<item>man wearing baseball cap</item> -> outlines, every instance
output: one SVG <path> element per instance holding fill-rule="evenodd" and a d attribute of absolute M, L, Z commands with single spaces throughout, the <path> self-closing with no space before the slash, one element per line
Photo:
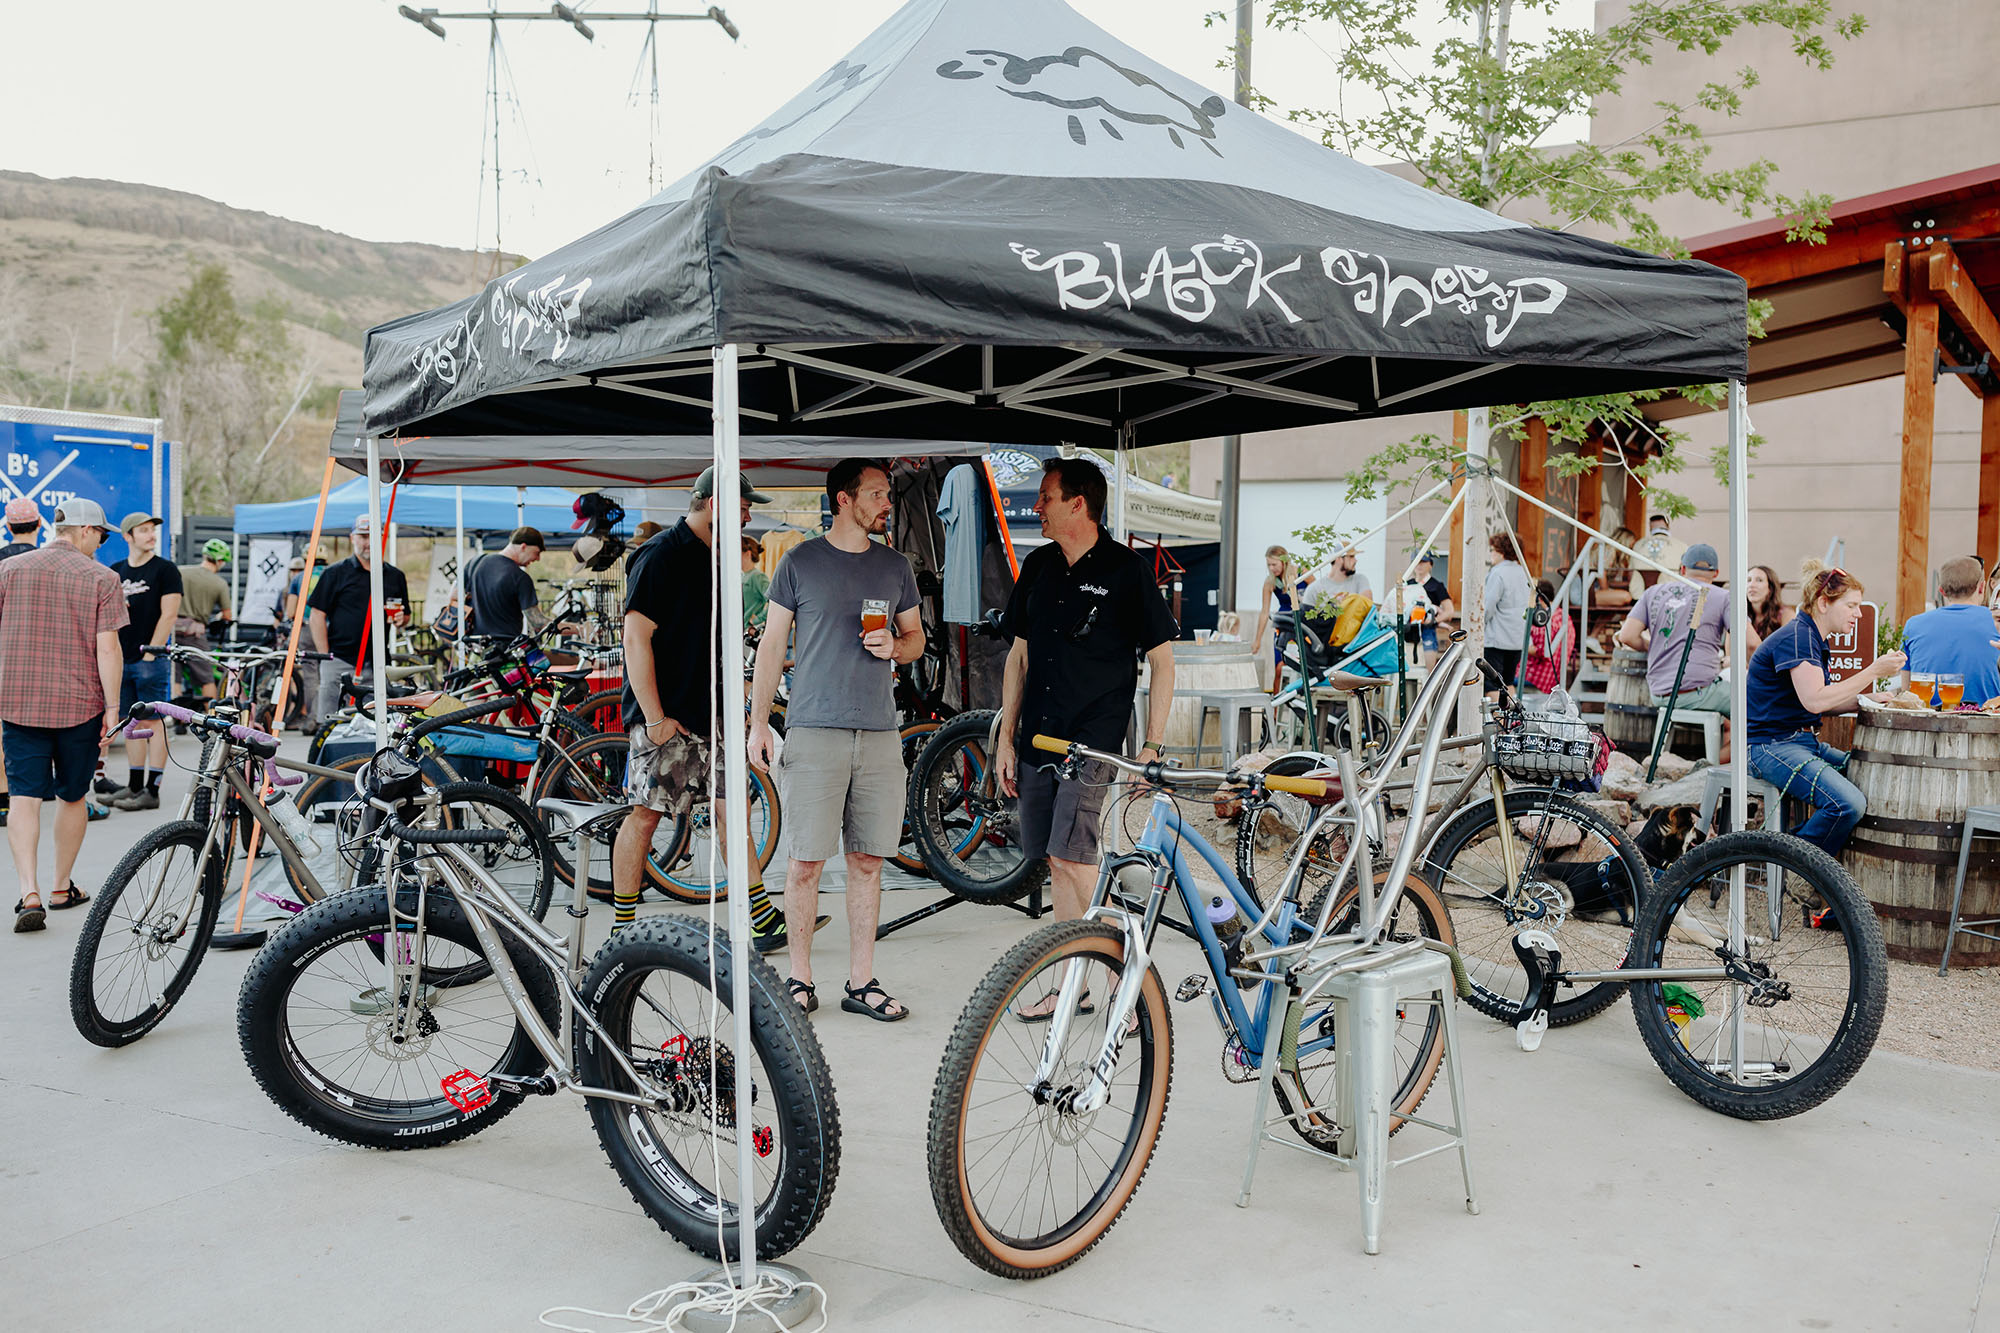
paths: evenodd
<path fill-rule="evenodd" d="M 1718 556 L 1712 544 L 1697 543 L 1684 548 L 1680 573 L 1701 587 L 1663 577 L 1641 595 L 1616 634 L 1619 645 L 1648 654 L 1647 683 L 1655 707 L 1663 707 L 1671 695 L 1676 714 L 1699 710 L 1731 714 L 1731 685 L 1720 678 L 1726 635 L 1731 629 L 1731 598 L 1725 590 L 1711 588 L 1717 578 Z M 1745 626 L 1748 653 L 1754 653 L 1762 640 L 1753 627 Z M 1690 630 L 1695 635 L 1692 650 L 1685 649 Z"/>
<path fill-rule="evenodd" d="M 197 564 L 179 567 L 184 591 L 181 613 L 173 629 L 176 643 L 206 652 L 210 650 L 208 627 L 214 621 L 228 621 L 231 617 L 231 590 L 220 570 L 231 558 L 230 544 L 220 539 L 209 539 L 202 547 L 202 560 Z M 216 698 L 215 670 L 212 663 L 197 660 L 186 663 L 188 677 L 204 698 Z"/>
<path fill-rule="evenodd" d="M 54 539 L 42 548 L 0 563 L 0 726 L 12 804 L 6 831 L 21 891 L 15 910 L 15 931 L 41 930 L 48 909 L 62 910 L 88 900 L 70 879 L 87 824 L 86 796 L 98 756 L 120 727 L 119 698 L 123 658 L 119 635 L 129 616 L 119 577 L 93 559 L 108 530 L 102 507 L 93 501 L 74 498 L 57 507 L 53 517 Z M 38 860 L 41 805 L 56 800 L 54 890 L 45 898 L 40 891 Z"/>
<path fill-rule="evenodd" d="M 158 554 L 162 521 L 159 516 L 136 510 L 122 518 L 120 528 L 129 546 L 128 556 L 110 567 L 123 583 L 129 622 L 120 632 L 124 663 L 120 713 L 127 714 L 135 702 L 166 702 L 171 696 L 172 664 L 168 657 L 147 655 L 144 649 L 168 644 L 184 596 L 180 569 Z M 128 789 L 110 799 L 115 810 L 148 810 L 160 807 L 159 789 L 168 758 L 167 727 L 155 726 L 149 739 L 127 739 Z"/>
<path fill-rule="evenodd" d="M 17 497 L 5 505 L 4 520 L 8 534 L 8 542 L 0 547 L 0 562 L 36 549 L 36 538 L 42 525 L 41 513 L 31 499 Z"/>

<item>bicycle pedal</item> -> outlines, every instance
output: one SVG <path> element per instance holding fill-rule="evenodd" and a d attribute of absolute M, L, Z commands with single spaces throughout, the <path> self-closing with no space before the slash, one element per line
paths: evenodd
<path fill-rule="evenodd" d="M 1200 998 L 1210 990 L 1210 977 L 1204 973 L 1197 973 L 1189 976 L 1176 988 L 1175 999 L 1181 1002 L 1189 1002 Z"/>

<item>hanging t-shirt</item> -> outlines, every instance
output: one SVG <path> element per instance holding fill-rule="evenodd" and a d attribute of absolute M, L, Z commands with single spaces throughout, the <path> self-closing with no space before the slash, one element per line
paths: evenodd
<path fill-rule="evenodd" d="M 981 617 L 980 587 L 985 545 L 985 511 L 981 470 L 970 464 L 959 464 L 946 473 L 936 511 L 945 525 L 945 556 L 943 576 L 943 620 L 956 624 L 977 624 Z"/>
<path fill-rule="evenodd" d="M 122 581 L 126 598 L 129 621 L 119 632 L 125 662 L 129 664 L 144 661 L 141 648 L 151 642 L 160 620 L 163 598 L 183 593 L 183 583 L 179 569 L 167 560 L 156 555 L 136 568 L 129 560 L 118 561 L 110 568 Z"/>

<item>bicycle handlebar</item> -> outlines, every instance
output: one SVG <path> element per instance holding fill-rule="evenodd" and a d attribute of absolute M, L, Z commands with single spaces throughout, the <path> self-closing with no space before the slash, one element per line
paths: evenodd
<path fill-rule="evenodd" d="M 134 704 L 127 717 L 132 718 L 165 718 L 202 731 L 225 735 L 243 745 L 254 757 L 268 761 L 275 758 L 280 744 L 278 737 L 241 724 L 230 724 L 172 703 L 143 701 Z"/>
<path fill-rule="evenodd" d="M 508 711 L 521 705 L 519 698 L 513 695 L 503 695 L 433 718 L 429 718 L 418 724 L 403 738 L 405 744 L 413 742 L 439 729 L 472 721 L 495 713 Z"/>
<path fill-rule="evenodd" d="M 391 835 L 403 841 L 418 845 L 442 845 L 453 844 L 464 845 L 505 843 L 510 836 L 506 830 L 486 828 L 440 829 L 419 829 L 403 823 L 392 814 L 386 820 L 386 826 Z"/>
<path fill-rule="evenodd" d="M 1038 734 L 1031 741 L 1034 748 L 1067 756 L 1077 756 L 1099 761 L 1160 786 L 1168 780 L 1258 784 L 1268 789 L 1304 796 L 1324 798 L 1332 794 L 1329 785 L 1323 780 L 1264 774 L 1254 771 L 1169 768 L 1162 763 L 1142 764 L 1118 754 L 1092 749 L 1077 743 Z"/>

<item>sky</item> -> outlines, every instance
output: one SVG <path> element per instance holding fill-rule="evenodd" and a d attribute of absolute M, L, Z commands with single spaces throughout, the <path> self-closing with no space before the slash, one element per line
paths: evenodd
<path fill-rule="evenodd" d="M 52 177 L 97 177 L 162 186 L 368 238 L 491 248 L 495 238 L 486 23 L 450 21 L 443 41 L 398 15 L 396 0 L 260 0 L 228 6 L 179 0 L 93 0 L 84 15 L 71 5 L 0 3 L 0 50 L 10 52 L 0 100 L 0 167 Z M 649 197 L 649 169 L 661 185 L 701 164 L 815 78 L 897 8 L 901 0 L 726 0 L 739 42 L 708 20 L 660 24 L 660 134 L 651 136 L 649 80 L 640 66 L 644 24 L 599 21 L 593 43 L 558 22 L 502 23 L 499 242 L 510 252 L 539 255 L 620 215 Z M 1176 71 L 1229 96 L 1228 25 L 1205 26 L 1203 16 L 1225 0 L 1071 0 L 1086 17 Z M 1332 101 L 1334 30 L 1308 38 L 1259 30 L 1252 61 L 1256 84 L 1285 107 Z M 593 0 L 571 6 L 585 13 L 643 11 L 646 0 Z M 1592 0 L 1558 0 L 1559 22 L 1589 23 Z M 484 0 L 419 0 L 446 12 L 484 10 Z M 707 3 L 661 0 L 661 12 L 701 12 Z M 537 0 L 506 0 L 505 9 L 540 10 Z"/>

